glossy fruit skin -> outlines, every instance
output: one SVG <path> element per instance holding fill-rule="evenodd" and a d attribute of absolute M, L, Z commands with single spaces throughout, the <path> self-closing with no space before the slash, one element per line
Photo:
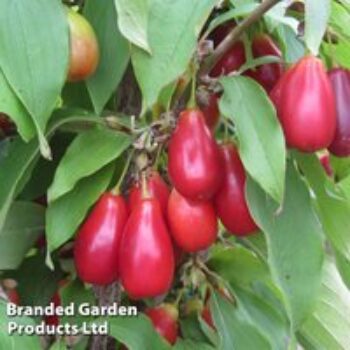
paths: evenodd
<path fill-rule="evenodd" d="M 313 56 L 309 55 L 298 61 L 284 80 L 281 89 L 278 110 L 279 116 L 285 135 L 288 146 L 299 150 L 303 152 L 313 152 L 328 147 L 332 141 L 335 133 L 336 123 L 336 117 L 335 102 L 331 85 L 321 60 Z"/>
<path fill-rule="evenodd" d="M 196 252 L 207 248 L 215 242 L 217 236 L 218 224 L 215 210 L 211 202 L 212 201 L 205 201 L 191 200 L 183 196 L 173 188 L 169 198 L 168 209 L 168 221 L 171 233 L 177 245 L 185 251 L 188 252 Z"/>
<path fill-rule="evenodd" d="M 224 172 L 224 178 L 222 186 L 215 197 L 214 202 L 216 213 L 228 231 L 233 234 L 239 236 L 245 236 L 253 233 L 258 229 L 250 214 L 245 197 L 245 190 L 246 176 L 244 168 L 236 148 L 233 144 L 229 143 L 221 146 L 220 150 L 224 161 L 223 174 Z"/>
<path fill-rule="evenodd" d="M 281 103 L 281 97 L 283 88 L 286 83 L 287 80 L 288 82 L 288 77 L 291 75 L 295 68 L 295 64 L 285 71 L 269 94 L 270 98 L 274 105 L 276 109 L 278 115 L 280 115 L 281 111 L 282 104 Z"/>
<path fill-rule="evenodd" d="M 170 304 L 163 304 L 157 307 L 146 309 L 145 313 L 151 320 L 156 331 L 163 337 L 172 345 L 176 342 L 178 335 L 178 322 L 177 324 L 178 316 L 178 312 L 176 308 Z"/>
<path fill-rule="evenodd" d="M 273 63 L 269 64 L 266 64 L 259 66 L 254 70 L 250 70 L 244 73 L 254 79 L 263 86 L 265 90 L 269 93 L 283 74 L 283 67 L 281 63 Z M 258 58 L 264 56 L 275 56 L 281 59 L 282 55 L 281 52 L 277 46 L 269 36 L 265 34 L 260 34 L 255 36 L 252 42 L 252 52 L 254 58 Z"/>
<path fill-rule="evenodd" d="M 237 70 L 244 64 L 246 59 L 244 47 L 243 42 L 239 41 L 232 46 L 222 57 L 211 70 L 210 75 L 212 77 L 218 77 L 222 75 L 226 75 Z"/>
<path fill-rule="evenodd" d="M 336 110 L 337 124 L 335 135 L 333 140 L 331 144 L 328 149 L 333 154 L 339 157 L 346 157 L 350 155 L 350 71 L 345 69 L 339 68 L 334 68 L 329 73 L 329 78 L 331 82 L 334 94 L 336 106 Z"/>
<path fill-rule="evenodd" d="M 88 21 L 81 15 L 71 9 L 67 10 L 68 16 L 68 21 L 70 32 L 70 56 L 69 69 L 67 79 L 68 81 L 73 82 L 84 80 L 93 74 L 97 67 L 99 60 L 99 49 L 97 39 L 94 30 Z"/>
<path fill-rule="evenodd" d="M 163 214 L 166 215 L 167 209 L 167 205 L 170 192 L 168 186 L 157 171 L 153 171 L 147 179 L 147 185 L 149 196 L 158 199 L 160 205 L 162 210 Z M 140 182 L 135 182 L 131 188 L 129 193 L 128 200 L 129 208 L 131 212 L 142 199 L 142 190 Z"/>
<path fill-rule="evenodd" d="M 158 200 L 154 198 L 146 198 L 139 202 L 131 213 L 124 231 L 121 244 L 119 257 L 120 275 L 122 284 L 129 296 L 134 299 L 138 299 L 158 296 L 168 291 L 172 284 L 175 266 L 174 254 L 170 236 L 164 220 Z"/>
<path fill-rule="evenodd" d="M 211 130 L 215 129 L 215 128 L 218 123 L 220 115 L 218 103 L 220 98 L 218 94 L 214 93 L 208 93 L 205 103 L 201 104 L 201 110 L 204 116 L 207 125 Z"/>
<path fill-rule="evenodd" d="M 197 109 L 191 109 L 181 112 L 176 129 L 172 135 L 169 143 L 168 154 L 169 158 L 168 165 L 169 174 L 175 188 L 183 195 L 192 199 L 209 199 L 216 193 L 220 185 L 222 176 L 220 155 L 218 147 L 215 140 L 205 122 L 205 119 L 202 112 Z"/>
<path fill-rule="evenodd" d="M 118 254 L 121 238 L 127 219 L 127 209 L 125 201 L 122 196 L 109 193 L 104 193 L 100 198 L 85 222 L 80 229 L 76 238 L 74 248 L 74 259 L 78 275 L 83 282 L 101 285 L 107 285 L 118 279 L 119 274 L 118 261 Z"/>
<path fill-rule="evenodd" d="M 46 325 L 58 326 L 60 322 L 59 316 L 55 315 L 49 315 L 51 316 L 46 315 L 48 316 L 44 316 L 44 321 Z M 50 302 L 54 304 L 54 308 L 55 307 L 61 306 L 61 300 L 59 295 L 57 291 L 53 296 Z"/>

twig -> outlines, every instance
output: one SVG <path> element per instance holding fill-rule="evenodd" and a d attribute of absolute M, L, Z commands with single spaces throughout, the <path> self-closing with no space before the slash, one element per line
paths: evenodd
<path fill-rule="evenodd" d="M 100 286 L 94 285 L 93 288 L 99 306 L 107 306 L 111 305 L 115 302 L 120 302 L 121 294 L 120 287 L 118 283 L 114 283 L 107 286 Z M 107 350 L 108 346 L 108 336 L 100 335 L 95 335 L 90 339 L 90 343 L 89 350 Z"/>
<path fill-rule="evenodd" d="M 214 51 L 204 62 L 199 72 L 199 75 L 201 79 L 207 75 L 215 64 L 219 61 L 228 49 L 237 41 L 247 28 L 257 21 L 270 9 L 281 0 L 265 0 L 247 17 L 230 32 L 218 46 Z"/>

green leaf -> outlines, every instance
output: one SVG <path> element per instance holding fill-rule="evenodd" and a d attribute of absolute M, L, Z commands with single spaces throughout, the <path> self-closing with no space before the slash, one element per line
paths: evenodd
<path fill-rule="evenodd" d="M 57 340 L 50 348 L 50 350 L 67 350 L 67 347 L 64 340 Z"/>
<path fill-rule="evenodd" d="M 30 172 L 33 168 L 33 166 L 39 155 L 39 145 L 36 139 L 28 143 L 24 142 L 18 138 L 14 138 L 6 150 L 6 152 L 0 160 L 0 233 L 5 221 L 7 213 L 15 197 L 29 179 Z M 75 122 L 82 122 L 99 123 L 101 118 L 93 118 L 90 116 L 78 116 L 74 114 L 72 115 L 62 116 L 53 122 L 49 129 L 48 136 L 52 135 L 55 130 L 65 124 Z"/>
<path fill-rule="evenodd" d="M 206 335 L 203 331 L 199 322 L 198 316 L 196 312 L 194 312 L 187 316 L 188 317 L 182 318 L 180 320 L 180 325 L 182 337 L 186 339 L 189 339 L 195 342 L 204 342 L 207 340 Z"/>
<path fill-rule="evenodd" d="M 98 39 L 100 51 L 100 61 L 96 71 L 93 76 L 88 79 L 86 83 L 96 113 L 100 114 L 103 108 L 118 85 L 124 73 L 128 63 L 130 55 L 128 42 L 124 39 L 119 31 L 117 14 L 113 0 L 95 1 L 97 0 L 87 0 L 84 6 L 84 14 L 95 30 Z"/>
<path fill-rule="evenodd" d="M 83 220 L 87 212 L 91 206 L 97 199 L 102 192 L 105 191 L 109 184 L 113 175 L 114 168 L 114 164 L 109 164 L 90 177 L 84 178 L 77 183 L 73 190 L 60 197 L 59 199 L 49 204 L 46 214 L 46 234 L 49 252 L 51 252 L 59 247 L 73 236 L 76 230 Z"/>
<path fill-rule="evenodd" d="M 330 18 L 329 23 L 332 28 L 333 31 L 345 37 L 340 41 L 345 41 L 345 39 L 349 40 L 350 38 L 350 31 L 348 25 L 350 19 L 350 15 L 349 11 L 340 4 L 336 2 L 332 1 L 331 6 L 331 14 Z"/>
<path fill-rule="evenodd" d="M 50 203 L 55 200 L 72 190 L 79 180 L 93 174 L 106 165 L 119 157 L 124 150 L 131 144 L 131 138 L 125 134 L 119 132 L 102 129 L 95 129 L 83 133 L 77 136 L 75 140 L 70 144 L 57 169 L 53 182 L 48 191 L 48 199 Z"/>
<path fill-rule="evenodd" d="M 346 259 L 342 254 L 337 251 L 335 251 L 335 256 L 337 268 L 343 280 L 343 281 L 350 291 L 350 260 Z"/>
<path fill-rule="evenodd" d="M 343 283 L 339 275 L 333 262 L 327 261 L 324 267 L 324 272 L 321 292 L 314 313 L 307 320 L 300 331 L 302 337 L 316 349 L 320 349 L 345 350 L 350 349 L 350 296 L 350 292 Z"/>
<path fill-rule="evenodd" d="M 25 305 L 34 306 L 34 305 L 43 306 L 47 305 L 58 288 L 58 283 L 63 277 L 63 273 L 57 265 L 55 271 L 51 271 L 45 264 L 45 258 L 44 254 L 38 254 L 24 260 L 18 270 L 12 272 L 8 272 L 8 276 L 16 280 L 18 284 L 17 290 L 20 297 L 21 305 Z"/>
<path fill-rule="evenodd" d="M 226 117 L 232 119 L 235 125 L 239 142 L 238 148 L 243 164 L 247 171 L 258 184 L 273 198 L 280 203 L 283 201 L 285 174 L 285 160 L 286 154 L 285 143 L 283 133 L 272 104 L 265 92 L 256 82 L 249 78 L 237 76 L 235 77 L 225 77 L 220 80 L 224 88 L 224 92 L 219 104 L 221 113 Z"/>
<path fill-rule="evenodd" d="M 153 0 L 114 0 L 116 8 L 118 12 L 119 20 L 118 24 L 121 32 L 130 42 L 139 47 L 151 54 L 151 50 L 148 41 L 148 32 L 149 10 L 151 4 Z"/>
<path fill-rule="evenodd" d="M 77 280 L 71 282 L 60 289 L 60 297 L 62 306 L 67 306 L 71 303 L 74 303 L 76 311 L 82 303 L 86 303 L 90 306 L 95 305 L 95 297 L 91 289 L 86 289 L 83 283 L 77 279 Z M 81 326 L 83 322 L 88 322 L 93 320 L 93 316 L 83 316 L 76 312 L 75 316 L 61 316 L 61 324 L 75 324 Z"/>
<path fill-rule="evenodd" d="M 327 28 L 328 21 L 330 16 L 331 8 L 331 0 L 305 0 L 305 43 L 308 48 L 314 55 L 318 55 L 320 45 Z"/>
<path fill-rule="evenodd" d="M 35 321 L 28 317 L 17 317 L 19 316 L 11 317 L 6 316 L 6 303 L 0 300 L 0 349 L 13 350 L 21 349 L 32 350 L 37 350 L 42 349 L 40 339 L 37 335 L 20 335 L 16 333 L 9 335 L 8 330 L 8 326 L 11 321 L 18 325 L 28 325 L 35 326 Z"/>
<path fill-rule="evenodd" d="M 286 3 L 282 1 L 276 4 L 265 14 L 264 19 L 266 20 L 268 29 L 269 29 L 269 32 L 272 32 L 283 24 L 287 26 L 296 33 L 297 33 L 298 29 L 299 21 L 293 17 L 286 15 L 287 7 Z"/>
<path fill-rule="evenodd" d="M 218 293 L 213 291 L 210 301 L 210 307 L 215 325 L 219 334 L 220 342 L 219 348 L 225 350 L 257 349 L 261 350 L 266 349 L 272 349 L 267 339 L 237 308 Z"/>
<path fill-rule="evenodd" d="M 298 163 L 306 177 L 307 180 L 316 196 L 316 202 L 321 222 L 328 239 L 337 251 L 350 261 L 350 239 L 348 227 L 350 227 L 350 202 L 344 195 L 340 188 L 335 187 L 327 178 L 325 173 L 319 161 L 316 156 L 303 154 L 299 153 L 295 153 Z"/>
<path fill-rule="evenodd" d="M 1 48 L 0 65 L 10 85 L 33 119 L 39 138 L 42 153 L 46 158 L 50 158 L 50 150 L 44 136 L 46 125 L 56 104 L 66 77 L 69 53 L 69 46 L 68 25 L 62 4 L 56 0 L 35 0 L 29 1 L 15 0 L 11 1 L 0 1 L 0 44 Z"/>
<path fill-rule="evenodd" d="M 48 188 L 53 180 L 56 169 L 66 149 L 72 140 L 74 139 L 75 135 L 71 133 L 56 133 L 50 141 L 50 145 L 52 150 L 53 160 L 49 161 L 44 158 L 40 158 L 36 164 L 32 172 L 30 172 L 30 179 L 25 185 L 23 189 L 20 194 L 19 199 L 24 200 L 35 200 L 44 196 L 46 197 L 46 193 Z"/>
<path fill-rule="evenodd" d="M 204 350 L 214 350 L 215 348 L 208 344 L 203 342 L 196 342 L 192 340 L 188 339 L 182 340 L 184 339 L 179 338 L 179 340 L 178 340 L 173 348 L 175 350 L 199 350 L 197 349 Z"/>
<path fill-rule="evenodd" d="M 260 297 L 245 289 L 239 289 L 235 286 L 235 295 L 244 310 L 251 321 L 264 335 L 269 341 L 271 345 L 271 349 L 277 350 L 285 348 L 289 333 L 287 322 L 280 311 L 273 308 L 267 301 Z"/>
<path fill-rule="evenodd" d="M 8 148 L 6 156 L 0 161 L 0 184 L 1 182 L 0 191 L 0 236 L 9 209 L 15 196 L 16 191 L 20 184 L 22 179 L 26 176 L 26 171 L 38 157 L 39 149 L 38 142 L 34 140 L 27 144 L 19 138 L 15 138 Z"/>
<path fill-rule="evenodd" d="M 65 84 L 62 92 L 63 106 L 69 108 L 81 108 L 87 110 L 93 110 L 94 108 L 91 98 L 88 91 L 87 86 L 85 81 L 79 82 L 69 83 Z"/>
<path fill-rule="evenodd" d="M 33 247 L 40 234 L 43 232 L 45 226 L 44 219 L 45 209 L 41 206 L 37 204 L 29 202 L 14 202 L 11 207 L 4 226 L 1 231 L 0 240 L 0 270 L 11 269 L 15 269 L 21 264 L 22 260 L 30 248 Z"/>
<path fill-rule="evenodd" d="M 226 280 L 233 284 L 243 286 L 248 286 L 258 280 L 269 280 L 270 278 L 268 268 L 253 252 L 239 245 L 235 244 L 234 246 L 229 248 L 225 247 L 218 249 L 212 254 L 208 264 L 210 268 L 214 269 L 216 271 Z"/>
<path fill-rule="evenodd" d="M 279 35 L 282 40 L 281 41 L 283 45 L 283 50 L 285 62 L 289 63 L 293 63 L 297 61 L 305 55 L 305 48 L 303 44 L 300 40 L 297 35 L 292 29 L 285 25 L 277 26 L 277 31 Z"/>
<path fill-rule="evenodd" d="M 0 70 L 0 112 L 7 114 L 15 123 L 18 131 L 21 136 L 25 141 L 29 141 L 35 134 L 35 127 L 31 118 L 25 108 L 9 85 L 1 69 Z"/>
<path fill-rule="evenodd" d="M 290 162 L 287 169 L 286 194 L 282 207 L 268 197 L 250 177 L 247 182 L 247 194 L 249 206 L 254 219 L 266 235 L 268 246 L 268 260 L 272 276 L 282 292 L 283 297 L 293 330 L 297 329 L 305 318 L 310 314 L 315 303 L 321 280 L 321 273 L 323 258 L 322 235 L 322 229 L 313 210 L 309 192 L 292 163 Z"/>
<path fill-rule="evenodd" d="M 144 108 L 151 107 L 156 101 L 162 88 L 174 81 L 177 77 L 185 71 L 196 49 L 196 40 L 199 33 L 215 3 L 215 0 L 204 0 L 200 1 L 190 0 L 181 0 L 173 1 L 153 0 L 150 4 L 148 29 L 149 43 L 152 54 L 147 53 L 146 51 L 136 46 L 131 46 L 131 57 L 136 77 L 141 89 L 144 101 Z"/>
<path fill-rule="evenodd" d="M 133 350 L 162 350 L 171 349 L 167 342 L 156 333 L 152 324 L 149 318 L 141 313 L 136 317 L 116 317 L 108 319 L 110 335 L 124 344 L 129 348 Z"/>
<path fill-rule="evenodd" d="M 323 46 L 324 49 L 326 54 L 330 57 L 334 56 L 334 57 L 336 61 L 339 65 L 340 66 L 344 68 L 350 69 L 350 41 L 347 41 L 340 39 L 338 43 L 339 44 L 333 45 L 335 44 L 328 44 L 324 43 Z"/>

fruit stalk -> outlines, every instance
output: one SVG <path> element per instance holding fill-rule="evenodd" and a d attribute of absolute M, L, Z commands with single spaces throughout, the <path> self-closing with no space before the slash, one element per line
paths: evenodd
<path fill-rule="evenodd" d="M 235 26 L 232 30 L 224 39 L 218 46 L 214 51 L 204 62 L 199 72 L 200 79 L 208 74 L 214 66 L 222 57 L 228 49 L 232 47 L 233 44 L 237 42 L 246 29 L 256 22 L 270 9 L 280 1 L 278 0 L 265 0 L 254 10 L 252 11 L 250 15 L 243 20 L 239 25 Z"/>

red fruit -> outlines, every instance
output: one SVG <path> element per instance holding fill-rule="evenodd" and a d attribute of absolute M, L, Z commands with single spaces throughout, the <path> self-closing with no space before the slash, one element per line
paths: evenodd
<path fill-rule="evenodd" d="M 163 214 L 166 215 L 168 199 L 169 197 L 169 190 L 167 185 L 157 171 L 153 171 L 150 175 L 147 180 L 147 185 L 149 196 L 158 200 L 162 210 Z M 142 190 L 140 182 L 136 182 L 132 187 L 129 193 L 129 197 L 128 198 L 130 211 L 132 211 L 142 199 Z"/>
<path fill-rule="evenodd" d="M 288 145 L 304 152 L 313 152 L 328 147 L 332 141 L 335 133 L 336 123 L 335 103 L 332 89 L 323 64 L 321 60 L 311 55 L 303 58 L 294 66 L 283 82 L 281 87 L 278 110 L 280 119 Z"/>
<path fill-rule="evenodd" d="M 281 111 L 281 98 L 283 86 L 285 85 L 288 78 L 291 75 L 295 68 L 295 64 L 294 66 L 292 66 L 286 71 L 285 72 L 278 81 L 270 93 L 270 98 L 274 105 L 278 114 L 278 116 Z"/>
<path fill-rule="evenodd" d="M 337 123 L 335 135 L 333 140 L 331 144 L 328 149 L 333 154 L 339 157 L 345 157 L 350 155 L 350 71 L 345 69 L 340 68 L 336 68 L 329 72 L 329 76 L 332 86 L 335 98 L 336 108 L 336 113 Z"/>
<path fill-rule="evenodd" d="M 177 127 L 170 140 L 168 153 L 169 157 L 168 168 L 171 179 L 176 189 L 183 195 L 192 199 L 210 199 L 217 191 L 221 182 L 221 160 L 217 144 L 205 122 L 203 114 L 199 109 L 190 109 L 182 112 L 179 118 Z"/>
<path fill-rule="evenodd" d="M 173 278 L 175 265 L 174 260 L 174 254 L 170 238 L 161 210 L 158 200 L 154 198 L 147 198 L 140 201 L 133 210 L 129 218 L 123 234 L 119 257 L 120 274 L 122 284 L 129 296 L 134 299 L 153 297 L 160 295 L 168 291 L 171 286 Z"/>
<path fill-rule="evenodd" d="M 127 210 L 125 201 L 122 196 L 109 193 L 104 193 L 100 198 L 85 222 L 79 231 L 74 246 L 74 255 L 75 263 L 78 275 L 84 282 L 101 285 L 109 284 L 117 279 L 119 274 L 118 261 L 118 252 L 120 245 L 121 236 L 127 219 Z"/>
<path fill-rule="evenodd" d="M 59 324 L 59 316 L 55 315 L 50 315 L 52 316 L 46 316 L 44 317 L 44 321 L 46 325 L 58 326 Z M 57 307 L 61 305 L 61 300 L 59 295 L 57 291 L 52 298 L 50 303 L 54 303 L 54 307 Z"/>
<path fill-rule="evenodd" d="M 8 289 L 6 292 L 6 293 L 8 297 L 9 301 L 17 305 L 20 305 L 20 298 L 18 293 L 16 289 Z"/>
<path fill-rule="evenodd" d="M 334 175 L 332 167 L 330 163 L 330 159 L 329 154 L 324 154 L 319 157 L 320 162 L 328 176 L 331 177 Z"/>
<path fill-rule="evenodd" d="M 81 15 L 72 10 L 68 10 L 68 20 L 70 32 L 70 60 L 67 80 L 72 82 L 77 81 L 84 80 L 95 72 L 99 61 L 99 51 L 98 44 L 95 33 L 89 22 Z"/>
<path fill-rule="evenodd" d="M 0 131 L 1 131 L 5 134 L 9 133 L 13 127 L 13 125 L 9 118 L 8 118 L 6 114 L 2 113 L 0 113 Z"/>
<path fill-rule="evenodd" d="M 214 29 L 212 33 L 210 34 L 209 38 L 213 40 L 214 46 L 214 47 L 218 46 L 221 42 L 227 35 L 235 26 L 235 23 L 231 22 L 227 22 L 223 24 Z"/>
<path fill-rule="evenodd" d="M 243 42 L 239 41 L 232 46 L 222 57 L 216 64 L 212 69 L 209 76 L 216 77 L 223 75 L 227 75 L 232 72 L 237 70 L 244 64 L 246 59 L 245 56 L 245 52 Z"/>
<path fill-rule="evenodd" d="M 205 102 L 201 104 L 201 110 L 204 116 L 206 123 L 210 129 L 214 129 L 216 126 L 219 120 L 220 115 L 218 103 L 219 99 L 218 95 L 214 93 L 208 93 L 206 97 L 206 101 L 203 101 Z"/>
<path fill-rule="evenodd" d="M 217 214 L 225 227 L 233 234 L 239 236 L 245 236 L 255 232 L 257 227 L 250 214 L 245 197 L 245 188 L 246 176 L 245 171 L 236 148 L 233 144 L 226 144 L 221 147 L 221 152 L 224 163 L 223 174 L 224 172 L 224 178 L 222 186 L 215 197 L 214 202 Z"/>
<path fill-rule="evenodd" d="M 283 73 L 283 67 L 281 63 L 273 63 L 269 64 L 266 64 L 256 67 L 255 70 L 250 70 L 244 73 L 254 79 L 263 86 L 266 91 L 270 92 L 282 75 Z M 264 34 L 260 34 L 255 36 L 252 43 L 252 49 L 253 57 L 258 58 L 264 56 L 276 56 L 280 58 L 282 57 L 281 52 L 277 46 L 268 35 Z"/>
<path fill-rule="evenodd" d="M 178 322 L 177 324 L 178 316 L 178 310 L 173 305 L 169 304 L 163 304 L 154 308 L 150 308 L 145 311 L 145 313 L 151 320 L 156 331 L 163 337 L 171 344 L 175 344 L 178 334 Z"/>
<path fill-rule="evenodd" d="M 168 209 L 168 222 L 170 227 L 170 231 L 175 241 L 180 248 L 187 252 L 196 252 L 207 248 L 216 241 L 218 227 L 216 214 L 213 206 L 210 201 L 194 201 L 184 197 L 173 188 L 169 198 Z"/>

